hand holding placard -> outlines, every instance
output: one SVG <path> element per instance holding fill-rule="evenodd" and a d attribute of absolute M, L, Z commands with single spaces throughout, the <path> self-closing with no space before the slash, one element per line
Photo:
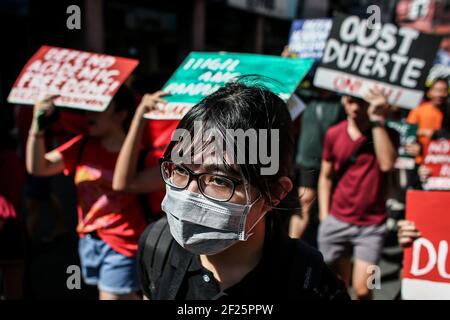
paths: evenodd
<path fill-rule="evenodd" d="M 369 107 L 367 111 L 370 121 L 385 121 L 386 114 L 388 107 L 386 95 L 383 92 L 383 90 L 375 88 L 371 88 L 366 94 L 364 98 L 369 104 Z"/>
<path fill-rule="evenodd" d="M 59 110 L 56 109 L 54 102 L 60 95 L 50 95 L 42 99 L 34 106 L 33 115 L 33 120 L 30 132 L 34 134 L 41 134 L 47 129 L 55 122 L 59 119 Z"/>
<path fill-rule="evenodd" d="M 425 165 L 421 165 L 418 170 L 418 174 L 421 182 L 424 183 L 425 183 L 430 176 L 431 176 L 432 172 L 432 170 L 428 167 Z"/>
<path fill-rule="evenodd" d="M 140 103 L 136 111 L 136 115 L 140 118 L 143 118 L 145 114 L 156 111 L 163 108 L 167 105 L 167 101 L 161 98 L 170 95 L 166 92 L 162 91 L 158 91 L 152 94 L 145 94 L 142 98 Z"/>
<path fill-rule="evenodd" d="M 397 224 L 397 229 L 398 229 L 397 233 L 398 239 L 399 244 L 403 247 L 410 247 L 413 241 L 422 235 L 421 234 L 420 232 L 416 227 L 414 222 L 409 220 L 400 220 Z"/>

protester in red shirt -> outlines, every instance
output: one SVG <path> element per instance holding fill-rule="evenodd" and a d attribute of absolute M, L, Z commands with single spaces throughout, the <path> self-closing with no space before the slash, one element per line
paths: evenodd
<path fill-rule="evenodd" d="M 384 240 L 386 229 L 384 222 L 386 218 L 385 201 L 385 173 L 393 169 L 396 156 L 396 150 L 387 130 L 384 126 L 385 116 L 388 106 L 384 95 L 380 90 L 372 89 L 363 100 L 348 96 L 342 97 L 342 103 L 347 114 L 347 120 L 332 127 L 326 132 L 319 183 L 319 193 L 320 223 L 318 241 L 320 250 L 323 254 L 326 262 L 331 265 L 348 285 L 352 276 L 352 284 L 357 299 L 370 299 L 371 293 L 367 285 L 368 278 L 371 274 L 368 268 L 378 262 Z M 351 267 L 351 249 L 353 249 L 354 260 L 353 273 Z"/>
<path fill-rule="evenodd" d="M 32 174 L 40 176 L 51 176 L 62 172 L 74 174 L 78 197 L 78 223 L 77 230 L 80 235 L 79 250 L 83 277 L 86 283 L 98 286 L 100 292 L 99 299 L 135 299 L 139 290 L 136 259 L 138 239 L 147 224 L 137 196 L 124 193 L 116 192 L 112 189 L 112 180 L 117 157 L 125 139 L 127 129 L 134 111 L 134 97 L 130 90 L 122 86 L 107 109 L 101 113 L 92 112 L 87 114 L 89 125 L 89 135 L 79 135 L 53 151 L 46 153 L 43 137 L 45 130 L 42 126 L 42 112 L 47 118 L 54 112 L 53 97 L 49 97 L 35 106 L 34 120 L 27 143 L 27 169 Z"/>

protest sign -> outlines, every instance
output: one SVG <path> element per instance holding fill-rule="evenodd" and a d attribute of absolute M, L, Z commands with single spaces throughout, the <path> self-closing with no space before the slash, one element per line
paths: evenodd
<path fill-rule="evenodd" d="M 104 111 L 119 88 L 138 64 L 137 60 L 56 47 L 42 46 L 25 65 L 15 83 L 8 97 L 8 102 L 12 103 L 33 105 L 46 95 L 59 95 L 54 105 L 92 111 Z"/>
<path fill-rule="evenodd" d="M 306 106 L 305 102 L 296 94 L 293 94 L 289 100 L 287 102 L 288 110 L 291 116 L 292 121 L 296 120 L 304 110 L 305 110 Z"/>
<path fill-rule="evenodd" d="M 332 24 L 332 19 L 301 19 L 293 21 L 290 32 L 288 48 L 289 48 L 289 52 L 293 53 L 299 58 L 304 58 L 321 59 Z"/>
<path fill-rule="evenodd" d="M 418 125 L 414 124 L 407 123 L 406 121 L 387 120 L 386 125 L 399 133 L 400 141 L 398 152 L 398 156 L 395 164 L 395 168 L 400 169 L 408 169 L 410 170 L 415 168 L 415 157 L 411 156 L 406 152 L 405 147 L 408 144 L 417 143 L 417 131 Z"/>
<path fill-rule="evenodd" d="M 444 139 L 440 139 L 438 140 L 432 140 L 426 149 L 425 154 L 424 161 L 424 165 L 430 168 L 432 172 L 431 175 L 424 184 L 423 187 L 426 190 L 450 190 L 450 140 Z"/>
<path fill-rule="evenodd" d="M 293 59 L 274 56 L 257 55 L 257 54 L 192 52 L 184 61 L 164 86 L 163 90 L 171 94 L 165 98 L 169 104 L 161 106 L 144 116 L 149 119 L 181 119 L 190 108 L 208 95 L 214 92 L 228 82 L 235 80 L 242 76 L 253 75 L 247 79 L 242 79 L 243 83 L 263 85 L 286 101 L 290 98 L 300 82 L 310 69 L 313 63 L 313 59 Z"/>
<path fill-rule="evenodd" d="M 440 48 L 450 53 L 450 12 L 447 1 L 437 0 L 401 0 L 396 2 L 396 13 L 395 22 L 402 27 L 407 27 L 421 31 L 430 34 L 434 34 L 442 36 Z"/>
<path fill-rule="evenodd" d="M 417 30 L 406 28 L 400 28 L 393 24 L 378 24 L 374 25 L 356 16 L 346 16 L 342 14 L 337 14 L 333 21 L 333 25 L 319 66 L 316 72 L 314 80 L 315 86 L 362 98 L 370 88 L 375 87 L 383 89 L 387 95 L 389 103 L 410 109 L 416 107 L 420 102 L 423 96 L 423 87 L 439 46 L 440 38 L 436 36 L 421 33 Z"/>
<path fill-rule="evenodd" d="M 438 191 L 425 191 L 411 190 L 407 192 L 406 205 L 406 219 L 414 222 L 416 227 L 421 233 L 422 236 L 414 241 L 411 247 L 405 249 L 404 255 L 402 287 L 402 295 L 403 299 L 450 299 L 450 256 L 448 253 L 448 247 L 450 240 L 450 216 L 448 213 L 448 203 L 450 203 L 450 192 Z"/>

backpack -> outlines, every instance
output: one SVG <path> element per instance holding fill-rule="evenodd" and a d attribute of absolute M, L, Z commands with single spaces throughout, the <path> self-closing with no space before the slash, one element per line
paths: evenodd
<path fill-rule="evenodd" d="M 150 296 L 157 296 L 153 293 L 157 290 L 156 284 L 161 276 L 168 259 L 169 253 L 174 241 L 169 229 L 166 216 L 148 226 L 148 231 L 146 237 L 140 243 L 144 246 L 140 249 L 142 253 L 140 262 L 141 268 L 145 269 L 149 280 L 140 282 L 150 284 Z M 302 241 L 295 241 L 295 250 L 300 254 L 297 254 L 290 269 L 292 274 L 291 279 L 296 279 L 296 281 L 290 281 L 288 291 L 289 297 L 295 297 L 304 295 L 308 297 L 312 295 L 319 297 L 321 295 L 319 291 L 321 283 L 324 266 L 323 258 L 320 252 L 312 249 L 309 245 Z M 180 283 L 174 284 L 178 289 L 184 279 L 179 279 Z M 144 292 L 146 288 L 143 288 Z"/>

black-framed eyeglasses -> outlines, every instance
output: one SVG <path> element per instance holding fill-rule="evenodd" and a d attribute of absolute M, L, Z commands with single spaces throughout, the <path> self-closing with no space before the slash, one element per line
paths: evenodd
<path fill-rule="evenodd" d="M 184 190 L 188 187 L 192 180 L 196 181 L 201 194 L 210 199 L 215 201 L 226 202 L 230 200 L 234 194 L 236 186 L 243 184 L 241 180 L 231 177 L 218 174 L 204 173 L 196 173 L 182 164 L 176 164 L 172 161 L 161 157 L 160 162 L 161 175 L 165 183 L 172 187 L 180 190 Z"/>

